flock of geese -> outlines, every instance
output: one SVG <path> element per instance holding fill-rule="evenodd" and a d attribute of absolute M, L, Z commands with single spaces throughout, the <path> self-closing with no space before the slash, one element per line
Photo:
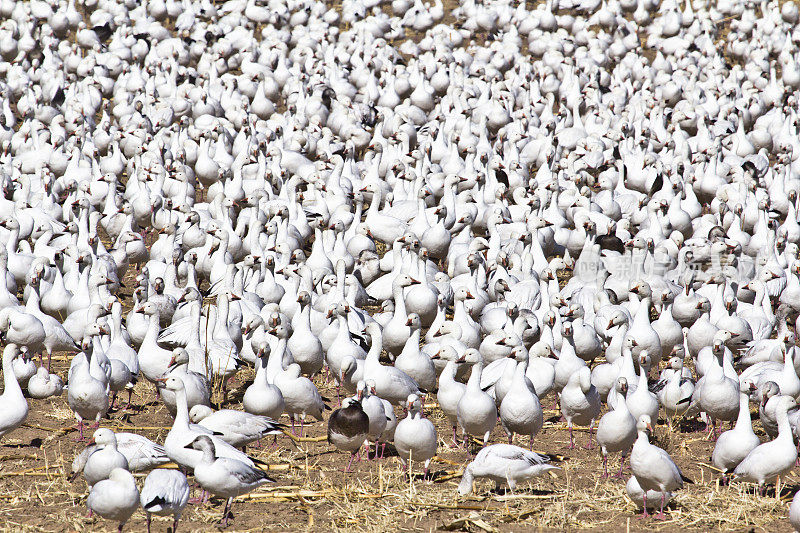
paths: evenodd
<path fill-rule="evenodd" d="M 329 443 L 357 460 L 362 449 L 380 459 L 390 444 L 406 470 L 421 462 L 426 473 L 446 439 L 478 451 L 464 470 L 457 492 L 469 495 L 481 477 L 514 488 L 558 466 L 532 450 L 543 427 L 542 401 L 556 401 L 568 428 L 587 426 L 607 478 L 609 455 L 630 459 L 627 492 L 644 513 L 663 510 L 688 479 L 667 452 L 650 442 L 655 425 L 702 420 L 715 444 L 711 462 L 729 480 L 753 483 L 760 491 L 795 467 L 800 429 L 800 352 L 794 344 L 800 312 L 800 64 L 798 6 L 774 0 L 548 0 L 528 9 L 525 2 L 464 0 L 446 14 L 441 0 L 346 0 L 337 8 L 312 0 L 123 0 L 0 0 L 0 329 L 4 390 L 0 400 L 0 437 L 25 423 L 31 398 L 65 397 L 83 438 L 86 423 L 95 430 L 90 445 L 74 459 L 73 472 L 87 480 L 89 510 L 122 526 L 137 509 L 179 519 L 190 497 L 188 475 L 205 491 L 226 500 L 225 524 L 234 498 L 271 481 L 245 446 L 317 420 L 327 423 Z M 128 409 L 136 380 L 145 380 L 175 420 L 163 443 L 99 427 L 111 409 Z M 247 365 L 256 367 L 241 404 L 211 405 L 212 383 L 226 383 Z M 441 436 L 423 411 L 432 402 L 446 415 L 447 428 Z M 72 353 L 66 375 L 51 372 L 51 355 Z M 317 384 L 334 381 L 339 401 L 321 396 Z M 767 440 L 754 433 L 750 409 L 756 409 Z M 800 501 L 795 497 L 790 518 L 800 528 Z M 149 471 L 142 487 L 131 473 Z M 495 442 L 500 426 L 509 444 Z"/>

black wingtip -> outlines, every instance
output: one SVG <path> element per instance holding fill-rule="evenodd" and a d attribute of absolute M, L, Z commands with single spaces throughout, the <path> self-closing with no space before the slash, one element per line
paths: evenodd
<path fill-rule="evenodd" d="M 164 498 L 160 496 L 156 496 L 149 502 L 142 507 L 146 510 L 147 510 L 157 505 L 165 505 L 167 502 Z"/>
<path fill-rule="evenodd" d="M 686 483 L 690 484 L 694 484 L 694 481 L 687 477 L 682 473 L 681 474 L 681 479 Z"/>
<path fill-rule="evenodd" d="M 329 405 L 325 404 L 324 405 L 324 410 L 331 411 L 332 409 Z"/>

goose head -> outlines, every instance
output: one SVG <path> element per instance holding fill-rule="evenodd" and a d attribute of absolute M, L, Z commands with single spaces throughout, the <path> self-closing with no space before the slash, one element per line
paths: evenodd
<path fill-rule="evenodd" d="M 646 432 L 652 433 L 653 429 L 652 425 L 651 418 L 648 414 L 641 414 L 637 422 L 637 430 L 639 433 Z"/>
<path fill-rule="evenodd" d="M 117 439 L 115 434 L 110 428 L 100 428 L 93 433 L 92 440 L 87 444 L 92 445 L 97 445 L 100 449 L 109 446 L 117 447 Z"/>

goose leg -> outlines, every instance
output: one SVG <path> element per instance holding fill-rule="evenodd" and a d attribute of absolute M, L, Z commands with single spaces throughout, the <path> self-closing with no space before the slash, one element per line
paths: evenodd
<path fill-rule="evenodd" d="M 179 520 L 178 516 L 176 515 L 173 522 L 173 532 L 171 533 L 177 533 L 177 529 Z"/>
<path fill-rule="evenodd" d="M 624 453 L 621 457 L 620 469 L 619 469 L 618 473 L 613 476 L 613 477 L 617 479 L 620 479 L 625 476 L 623 476 L 623 471 L 625 460 L 625 456 Z"/>
<path fill-rule="evenodd" d="M 642 519 L 647 518 L 649 515 L 647 511 L 647 495 L 645 491 L 643 494 L 643 513 L 638 517 L 636 518 Z"/>
<path fill-rule="evenodd" d="M 661 520 L 665 519 L 665 516 L 663 512 L 665 500 L 665 494 L 662 492 L 661 494 L 660 509 L 659 513 L 654 516 L 654 519 Z"/>
<path fill-rule="evenodd" d="M 586 449 L 590 449 L 588 450 L 594 449 L 593 438 L 593 424 L 594 420 L 590 423 L 589 430 L 589 439 L 588 444 L 583 447 Z"/>
<path fill-rule="evenodd" d="M 351 468 L 353 461 L 355 457 L 355 453 L 351 453 L 351 456 L 347 466 L 344 472 L 352 472 Z"/>
<path fill-rule="evenodd" d="M 569 425 L 570 443 L 567 449 L 573 449 L 575 448 L 574 441 L 573 429 L 571 424 Z"/>
<path fill-rule="evenodd" d="M 151 513 L 147 512 L 149 513 L 146 513 L 146 518 L 147 532 L 150 533 L 151 529 Z"/>
<path fill-rule="evenodd" d="M 603 471 L 602 478 L 608 478 L 609 476 L 607 467 L 608 459 L 606 454 L 603 454 Z"/>

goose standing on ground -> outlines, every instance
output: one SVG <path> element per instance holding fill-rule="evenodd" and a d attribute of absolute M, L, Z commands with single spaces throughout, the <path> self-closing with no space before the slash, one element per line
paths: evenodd
<path fill-rule="evenodd" d="M 632 472 L 643 491 L 658 491 L 661 496 L 660 512 L 654 518 L 663 520 L 664 516 L 663 511 L 668 493 L 682 488 L 684 483 L 694 483 L 681 473 L 680 469 L 666 451 L 650 443 L 647 432 L 652 432 L 650 416 L 645 414 L 640 416 L 637 425 L 638 437 L 631 452 L 630 463 Z M 642 517 L 648 517 L 646 495 L 645 492 Z"/>
<path fill-rule="evenodd" d="M 0 397 L 0 438 L 17 428 L 24 422 L 27 417 L 29 408 L 19 383 L 16 378 L 13 369 L 13 361 L 17 354 L 19 348 L 14 344 L 7 344 L 3 351 L 2 362 L 4 385 L 3 393 Z"/>
<path fill-rule="evenodd" d="M 659 505 L 661 496 L 661 492 L 656 490 L 648 490 L 645 494 L 635 476 L 631 476 L 626 483 L 626 493 L 631 500 L 638 508 L 644 510 L 646 506 L 648 510 L 655 510 Z M 665 495 L 665 506 L 672 498 L 672 492 L 668 491 Z"/>
<path fill-rule="evenodd" d="M 140 495 L 133 476 L 130 472 L 122 468 L 115 468 L 110 473 L 107 479 L 100 481 L 93 486 L 87 499 L 86 505 L 91 511 L 108 520 L 118 522 L 118 532 L 122 531 L 124 525 L 138 508 L 140 504 Z"/>
<path fill-rule="evenodd" d="M 215 446 L 215 453 L 222 457 L 234 459 L 250 466 L 254 466 L 252 459 L 220 438 L 211 431 L 198 425 L 190 426 L 188 409 L 184 387 L 180 378 L 170 377 L 163 380 L 164 386 L 168 389 L 176 393 L 177 405 L 177 412 L 171 428 L 164 441 L 164 449 L 171 460 L 183 467 L 194 469 L 202 458 L 202 453 L 196 449 L 191 448 L 191 444 L 198 435 L 205 434 L 211 438 Z"/>
<path fill-rule="evenodd" d="M 780 396 L 776 408 L 776 415 L 778 422 L 778 436 L 773 440 L 759 445 L 750 452 L 733 471 L 733 480 L 756 483 L 763 494 L 765 483 L 774 481 L 777 477 L 787 474 L 794 466 L 798 456 L 797 449 L 794 444 L 791 428 L 787 412 L 797 406 L 797 402 L 793 398 L 786 396 Z"/>
<path fill-rule="evenodd" d="M 187 446 L 200 452 L 202 456 L 195 467 L 194 476 L 197 483 L 204 489 L 214 495 L 227 499 L 225 508 L 220 523 L 227 526 L 234 497 L 250 492 L 267 482 L 274 482 L 264 472 L 245 463 L 228 457 L 220 457 L 216 455 L 215 444 L 208 435 L 199 435 Z"/>
<path fill-rule="evenodd" d="M 733 429 L 723 432 L 717 439 L 711 458 L 712 464 L 724 472 L 735 469 L 751 451 L 761 444 L 760 440 L 753 431 L 749 407 L 749 393 L 757 387 L 748 381 L 740 392 L 740 406 L 737 420 Z"/>
<path fill-rule="evenodd" d="M 792 526 L 796 532 L 800 532 L 800 490 L 794 496 L 790 506 L 789 515 L 789 520 Z"/>
<path fill-rule="evenodd" d="M 560 469 L 559 467 L 549 464 L 550 458 L 532 451 L 529 451 L 517 446 L 500 443 L 485 447 L 479 451 L 474 460 L 467 465 L 465 469 L 458 487 L 459 494 L 463 496 L 471 494 L 473 490 L 473 484 L 476 479 L 487 478 L 498 484 L 506 483 L 513 492 L 519 483 L 527 481 L 547 472 Z"/>
<path fill-rule="evenodd" d="M 501 424 L 508 435 L 509 444 L 512 444 L 514 433 L 530 436 L 529 446 L 533 449 L 533 440 L 543 426 L 543 414 L 541 404 L 534 388 L 526 376 L 527 362 L 520 362 L 516 366 L 510 390 L 504 396 L 499 409 Z"/>
<path fill-rule="evenodd" d="M 458 417 L 457 412 L 458 404 L 465 391 L 466 385 L 455 380 L 456 370 L 456 365 L 465 359 L 462 355 L 458 360 L 449 360 L 439 377 L 437 396 L 437 401 L 453 430 L 453 445 L 458 446 L 457 435 Z M 452 350 L 448 347 L 442 349 L 439 353 L 446 349 Z M 440 357 L 438 353 L 436 358 Z"/>
<path fill-rule="evenodd" d="M 629 410 L 625 398 L 628 386 L 627 381 L 623 376 L 617 379 L 616 389 L 618 393 L 609 403 L 610 411 L 603 415 L 598 424 L 596 436 L 603 458 L 603 478 L 608 477 L 608 453 L 621 452 L 620 470 L 616 477 L 621 477 L 626 454 L 637 438 L 636 421 Z"/>
<path fill-rule="evenodd" d="M 484 363 L 480 361 L 473 365 L 470 376 L 463 394 L 457 406 L 457 418 L 463 434 L 465 447 L 468 447 L 468 435 L 483 439 L 484 446 L 488 443 L 490 433 L 496 424 L 498 415 L 495 400 L 480 388 L 480 381 Z"/>
<path fill-rule="evenodd" d="M 574 448 L 573 424 L 576 424 L 589 427 L 589 443 L 585 446 L 589 449 L 593 448 L 592 439 L 594 423 L 600 413 L 601 405 L 599 394 L 596 388 L 591 383 L 591 376 L 589 368 L 584 366 L 571 375 L 566 385 L 561 393 L 559 403 L 561 412 L 567 422 L 570 435 L 569 449 Z"/>
<path fill-rule="evenodd" d="M 334 411 L 328 421 L 328 442 L 341 450 L 351 454 L 348 464 L 344 471 L 349 473 L 353 461 L 368 436 L 369 430 L 369 418 L 362 408 L 358 400 L 351 398 L 345 398 L 342 403 L 342 407 Z"/>
<path fill-rule="evenodd" d="M 394 444 L 404 468 L 411 475 L 409 464 L 412 461 L 424 462 L 424 474 L 427 478 L 431 459 L 436 455 L 438 444 L 436 429 L 431 421 L 422 417 L 422 406 L 421 399 L 415 394 L 410 394 L 407 400 L 406 405 L 408 416 L 398 422 L 394 435 Z"/>
<path fill-rule="evenodd" d="M 371 394 L 369 385 L 362 380 L 357 383 L 356 398 L 361 404 L 363 410 L 367 415 L 369 419 L 369 428 L 368 439 L 375 443 L 375 453 L 374 457 L 378 459 L 378 442 L 386 428 L 388 421 L 382 400 L 378 397 Z M 366 449 L 369 457 L 369 449 Z M 370 442 L 367 442 L 368 447 Z"/>
<path fill-rule="evenodd" d="M 167 469 L 155 469 L 147 476 L 140 494 L 140 502 L 147 515 L 147 523 L 148 533 L 150 533 L 151 515 L 155 514 L 161 516 L 173 515 L 173 524 L 172 533 L 176 533 L 181 515 L 188 502 L 190 494 L 190 488 L 185 474 L 177 470 Z"/>

